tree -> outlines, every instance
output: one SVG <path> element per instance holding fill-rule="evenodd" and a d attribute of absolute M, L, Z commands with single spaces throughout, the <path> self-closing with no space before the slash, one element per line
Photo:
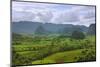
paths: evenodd
<path fill-rule="evenodd" d="M 73 31 L 71 37 L 73 39 L 78 39 L 79 40 L 80 39 L 84 39 L 85 37 L 84 33 L 80 31 Z"/>

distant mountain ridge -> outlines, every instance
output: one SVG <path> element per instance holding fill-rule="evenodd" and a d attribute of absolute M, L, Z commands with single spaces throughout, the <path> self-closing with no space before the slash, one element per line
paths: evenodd
<path fill-rule="evenodd" d="M 45 30 L 50 32 L 53 33 L 63 33 L 61 32 L 65 33 L 69 33 L 73 31 L 74 30 L 79 30 L 83 32 L 87 32 L 88 31 L 88 27 L 87 27 L 83 25 L 79 25 L 65 24 L 60 24 L 46 23 L 33 22 L 29 21 L 22 21 L 18 22 L 12 22 L 11 27 L 12 25 L 12 32 L 17 33 L 23 33 L 30 34 L 35 33 L 36 29 L 40 26 L 42 26 Z"/>

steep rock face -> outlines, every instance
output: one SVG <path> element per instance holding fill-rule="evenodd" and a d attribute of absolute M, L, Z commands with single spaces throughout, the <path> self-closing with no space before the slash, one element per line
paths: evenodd
<path fill-rule="evenodd" d="M 89 26 L 88 33 L 90 35 L 95 35 L 96 33 L 96 24 L 92 24 Z"/>

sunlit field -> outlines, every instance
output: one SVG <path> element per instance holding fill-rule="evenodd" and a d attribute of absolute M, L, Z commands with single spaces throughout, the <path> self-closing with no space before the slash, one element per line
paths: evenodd
<path fill-rule="evenodd" d="M 89 61 L 94 61 L 96 60 L 95 51 L 95 47 L 96 45 L 95 40 L 95 36 L 88 36 L 84 39 L 82 40 L 78 40 L 72 39 L 68 37 L 63 37 L 59 36 L 53 37 L 55 36 L 51 37 L 46 37 L 48 36 L 44 37 L 46 36 L 38 37 L 40 36 L 34 37 L 22 36 L 20 34 L 20 36 L 16 34 L 13 40 L 14 40 L 13 43 L 13 47 L 12 45 L 13 51 L 13 63 L 19 65 L 36 64 L 40 64 L 55 63 L 60 63 L 75 62 L 80 62 L 84 61 L 82 62 Z"/>

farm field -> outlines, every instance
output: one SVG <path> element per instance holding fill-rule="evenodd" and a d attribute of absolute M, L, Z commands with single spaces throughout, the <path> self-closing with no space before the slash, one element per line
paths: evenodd
<path fill-rule="evenodd" d="M 56 63 L 64 63 L 75 62 L 79 62 L 77 61 L 81 58 L 79 57 L 83 57 L 87 56 L 83 54 L 86 54 L 81 52 L 88 51 L 85 53 L 91 52 L 91 50 L 93 51 L 93 49 L 84 49 L 80 49 L 78 50 L 66 51 L 57 53 L 47 57 L 41 60 L 33 61 L 32 64 L 43 64 Z M 86 59 L 83 61 L 88 61 Z M 94 56 L 95 56 L 95 55 L 94 54 Z"/>
<path fill-rule="evenodd" d="M 76 62 L 92 61 L 95 61 L 96 60 L 95 55 L 95 36 L 87 36 L 85 39 L 81 40 L 70 39 L 69 37 L 63 37 L 59 36 L 55 37 L 43 37 L 45 36 L 41 37 L 37 37 L 37 38 L 35 37 L 31 38 L 33 37 L 21 36 L 20 34 L 20 38 L 16 33 L 17 38 L 16 36 L 14 40 L 14 45 L 12 45 L 14 57 L 13 55 L 13 64 L 19 65 L 24 64 L 22 65 L 33 64 L 40 64 L 61 63 Z M 21 41 L 16 41 L 16 39 L 17 39 Z M 18 61 L 18 60 L 22 60 L 23 61 Z M 23 40 L 20 40 L 21 38 Z M 19 37 L 20 39 L 18 39 Z M 16 45 L 17 44 L 19 45 Z"/>

